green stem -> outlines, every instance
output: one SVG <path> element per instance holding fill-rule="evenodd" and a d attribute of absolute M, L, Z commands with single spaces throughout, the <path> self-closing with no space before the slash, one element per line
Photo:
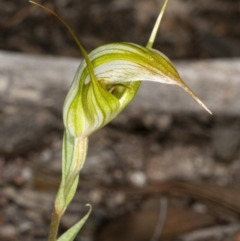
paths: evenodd
<path fill-rule="evenodd" d="M 63 213 L 61 214 L 58 214 L 55 209 L 55 207 L 53 212 L 51 221 L 49 234 L 48 241 L 56 241 L 57 239 L 58 230 L 60 221 L 61 219 L 61 215 L 62 217 Z"/>
<path fill-rule="evenodd" d="M 77 189 L 79 178 L 79 173 L 84 163 L 86 156 L 88 144 L 88 138 L 86 137 L 82 139 L 76 138 L 72 136 L 66 131 L 65 132 L 63 142 L 62 166 L 62 178 L 61 182 L 55 202 L 50 228 L 49 237 L 48 241 L 56 241 L 58 232 L 59 225 L 62 215 L 64 214 L 67 207 L 71 201 L 74 196 Z"/>

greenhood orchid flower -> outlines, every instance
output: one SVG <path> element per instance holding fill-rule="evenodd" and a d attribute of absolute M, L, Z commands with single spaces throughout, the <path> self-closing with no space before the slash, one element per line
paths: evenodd
<path fill-rule="evenodd" d="M 210 113 L 208 109 L 199 99 L 196 95 L 185 83 L 181 78 L 178 72 L 171 61 L 161 52 L 152 48 L 161 20 L 167 4 L 168 0 L 166 0 L 156 22 L 149 40 L 146 47 L 131 43 L 112 43 L 101 46 L 94 50 L 88 55 L 83 52 L 85 52 L 73 33 L 74 37 L 78 44 L 84 56 L 84 61 L 80 64 L 64 104 L 63 113 L 64 125 L 71 135 L 80 138 L 85 138 L 108 123 L 118 115 L 128 104 L 136 94 L 142 81 L 152 81 L 169 84 L 177 84 L 187 92 L 204 108 Z"/>
<path fill-rule="evenodd" d="M 77 71 L 65 101 L 63 109 L 63 116 L 65 131 L 63 140 L 62 165 L 62 178 L 59 190 L 55 201 L 55 205 L 50 230 L 49 241 L 55 241 L 60 220 L 68 205 L 71 201 L 77 189 L 79 178 L 79 173 L 84 163 L 87 151 L 88 143 L 88 137 L 94 132 L 104 126 L 112 120 L 126 107 L 136 94 L 142 81 L 152 81 L 169 84 L 175 84 L 181 87 L 187 92 L 204 108 L 211 113 L 190 88 L 185 83 L 181 78 L 178 72 L 171 61 L 161 52 L 152 48 L 163 14 L 167 4 L 168 0 L 166 0 L 154 27 L 151 35 L 146 47 L 131 43 L 112 43 L 101 46 L 94 50 L 88 55 L 77 38 L 75 34 L 66 22 L 55 13 L 43 6 L 34 2 L 30 1 L 36 5 L 41 7 L 53 14 L 67 27 L 80 49 L 84 58 Z M 91 207 L 89 212 L 77 223 L 57 240 L 62 241 L 74 240 L 74 238 L 86 220 L 91 210 Z"/>
<path fill-rule="evenodd" d="M 136 94 L 142 80 L 143 81 L 152 81 L 169 84 L 176 84 L 180 86 L 194 98 L 207 110 L 205 106 L 184 82 L 181 78 L 173 64 L 166 56 L 159 51 L 148 47 L 144 47 L 130 43 L 111 43 L 102 46 L 94 50 L 89 54 L 89 58 L 94 70 L 91 79 L 86 61 L 83 61 L 80 65 L 66 99 L 63 110 L 64 123 L 66 128 L 73 136 L 84 138 L 108 123 L 118 115 L 128 104 Z"/>

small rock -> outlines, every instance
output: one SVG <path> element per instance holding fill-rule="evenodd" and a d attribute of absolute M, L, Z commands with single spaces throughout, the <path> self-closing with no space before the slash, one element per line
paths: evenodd
<path fill-rule="evenodd" d="M 24 167 L 22 170 L 22 178 L 24 182 L 28 182 L 31 181 L 32 177 L 32 169 L 28 167 Z"/>
<path fill-rule="evenodd" d="M 17 236 L 17 232 L 16 228 L 12 225 L 8 224 L 9 225 L 4 225 L 0 226 L 0 240 L 8 241 L 12 241 L 16 240 Z"/>
<path fill-rule="evenodd" d="M 130 181 L 134 186 L 141 187 L 145 185 L 147 181 L 147 178 L 144 172 L 140 171 L 133 171 L 135 172 L 131 172 L 129 175 L 129 179 Z"/>
<path fill-rule="evenodd" d="M 124 193 L 119 191 L 120 192 L 115 192 L 111 194 L 109 198 L 107 199 L 107 203 L 110 208 L 114 208 L 122 204 L 126 201 L 126 197 Z"/>
<path fill-rule="evenodd" d="M 156 119 L 157 118 L 155 114 L 150 112 L 146 114 L 145 113 L 143 120 L 144 125 L 149 128 L 153 127 Z"/>
<path fill-rule="evenodd" d="M 193 208 L 193 210 L 199 213 L 203 213 L 201 214 L 207 213 L 208 209 L 207 206 L 201 203 L 198 202 L 194 204 L 192 208 Z"/>
<path fill-rule="evenodd" d="M 90 194 L 91 203 L 97 204 L 101 202 L 103 198 L 103 193 L 102 191 L 98 189 L 95 189 L 91 191 Z"/>
<path fill-rule="evenodd" d="M 171 115 L 167 114 L 164 114 L 158 115 L 155 113 L 150 112 L 145 115 L 144 114 L 143 122 L 146 127 L 150 128 L 154 127 L 158 129 L 160 131 L 168 131 L 171 126 L 172 122 L 172 118 Z"/>
<path fill-rule="evenodd" d="M 240 144 L 240 130 L 238 126 L 230 125 L 232 126 L 228 126 L 218 125 L 220 126 L 216 126 L 213 130 L 213 147 L 216 155 L 220 160 L 227 161 L 227 162 L 232 161 Z"/>
<path fill-rule="evenodd" d="M 19 232 L 21 233 L 25 233 L 31 230 L 32 230 L 33 226 L 34 225 L 30 222 L 22 222 L 18 227 Z"/>
<path fill-rule="evenodd" d="M 155 124 L 158 130 L 163 131 L 168 131 L 170 128 L 172 124 L 172 119 L 171 115 L 167 114 L 161 114 L 156 120 L 156 124 Z"/>
<path fill-rule="evenodd" d="M 52 151 L 48 149 L 47 149 L 43 151 L 42 152 L 40 155 L 40 160 L 43 162 L 49 162 L 52 158 Z"/>
<path fill-rule="evenodd" d="M 207 154 L 207 149 L 198 148 L 194 146 L 187 146 L 187 147 L 179 145 L 180 146 L 173 146 L 165 147 L 162 152 L 152 155 L 148 160 L 146 167 L 146 174 L 147 178 L 150 182 L 163 181 L 167 181 L 176 179 L 189 180 L 193 180 L 202 177 L 204 178 L 211 177 L 213 172 L 213 161 Z M 200 158 L 201 154 L 203 156 Z"/>

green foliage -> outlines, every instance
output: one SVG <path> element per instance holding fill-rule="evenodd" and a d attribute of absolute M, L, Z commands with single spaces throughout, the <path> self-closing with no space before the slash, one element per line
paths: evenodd
<path fill-rule="evenodd" d="M 90 207 L 88 213 L 78 222 L 67 231 L 59 238 L 58 237 L 57 241 L 73 241 L 76 236 L 88 218 L 90 214 L 92 209 L 91 205 L 86 205 Z"/>

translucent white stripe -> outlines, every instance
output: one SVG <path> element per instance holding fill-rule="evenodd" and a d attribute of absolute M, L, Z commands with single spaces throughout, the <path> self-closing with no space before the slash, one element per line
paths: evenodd
<path fill-rule="evenodd" d="M 150 67 L 145 67 L 130 61 L 119 60 L 115 60 L 115 61 L 108 62 L 98 66 L 93 70 L 95 70 L 95 74 L 98 80 L 105 84 L 114 84 L 127 82 L 134 81 L 151 81 L 169 84 L 175 84 L 174 80 L 168 77 L 164 76 L 161 72 L 154 68 L 150 69 L 148 68 Z M 85 79 L 89 81 L 89 76 Z"/>
<path fill-rule="evenodd" d="M 92 51 L 89 55 L 91 61 L 94 59 L 99 57 L 103 55 L 117 53 L 123 53 L 124 51 L 128 52 L 137 53 L 135 54 L 140 54 L 140 51 L 136 48 L 134 44 L 127 45 L 123 43 L 111 43 L 113 44 L 109 44 L 101 46 L 98 48 Z M 138 46 L 137 44 L 136 46 Z"/>

